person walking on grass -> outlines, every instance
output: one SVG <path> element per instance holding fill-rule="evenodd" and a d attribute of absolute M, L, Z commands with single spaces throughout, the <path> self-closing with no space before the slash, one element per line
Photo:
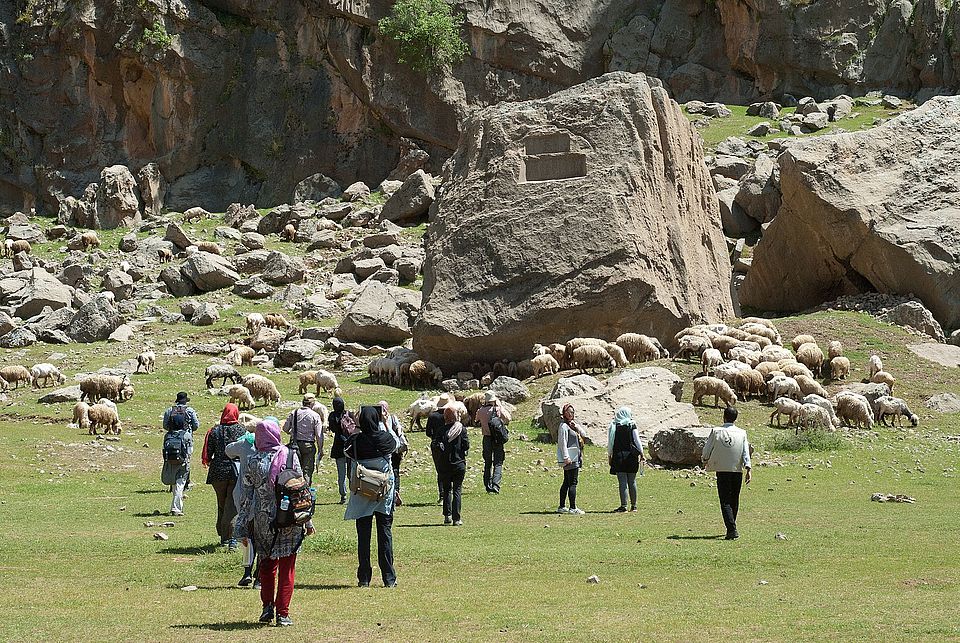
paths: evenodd
<path fill-rule="evenodd" d="M 562 410 L 562 421 L 558 430 L 557 457 L 558 464 L 563 468 L 564 478 L 560 490 L 560 503 L 557 510 L 559 514 L 567 513 L 577 515 L 583 515 L 584 511 L 577 507 L 576 499 L 579 471 L 582 467 L 582 451 L 584 443 L 579 426 L 575 419 L 575 411 L 572 405 L 566 403 Z M 565 505 L 569 498 L 569 510 Z"/>
<path fill-rule="evenodd" d="M 237 440 L 228 444 L 224 451 L 226 456 L 234 460 L 238 468 L 237 481 L 233 489 L 233 496 L 234 506 L 239 508 L 246 489 L 244 481 L 248 461 L 250 457 L 256 454 L 255 437 L 251 427 L 246 433 Z M 256 556 L 253 544 L 253 536 L 251 535 L 241 545 L 242 553 L 243 575 L 237 586 L 245 587 L 254 583 L 254 578 L 258 578 L 254 586 L 259 590 L 259 574 L 254 572 L 254 565 Z M 252 529 L 248 528 L 247 533 L 252 534 Z M 234 525 L 234 535 L 238 530 Z M 234 518 L 239 519 L 239 514 Z"/>
<path fill-rule="evenodd" d="M 283 432 L 291 435 L 291 440 L 295 444 L 304 474 L 308 482 L 312 487 L 312 477 L 315 471 L 318 454 L 321 459 L 323 455 L 322 449 L 324 436 L 323 429 L 323 418 L 313 408 L 316 398 L 313 394 L 306 394 L 302 400 L 302 406 L 291 412 L 283 424 Z"/>
<path fill-rule="evenodd" d="M 163 440 L 163 465 L 161 473 L 161 480 L 163 484 L 170 485 L 173 495 L 169 514 L 182 517 L 184 493 L 190 473 L 190 462 L 193 450 L 193 441 L 192 432 L 186 427 L 186 415 L 175 415 L 164 422 L 166 433 Z"/>
<path fill-rule="evenodd" d="M 444 408 L 453 401 L 450 393 L 444 393 L 440 396 L 435 410 L 428 415 L 425 432 L 427 437 L 431 440 L 430 444 L 431 454 L 435 467 L 437 479 L 438 497 L 437 504 L 443 504 L 443 485 L 441 473 L 445 465 L 443 452 L 438 448 L 445 433 Z"/>
<path fill-rule="evenodd" d="M 358 539 L 358 587 L 369 587 L 372 577 L 370 554 L 372 526 L 375 518 L 377 528 L 378 562 L 384 587 L 395 587 L 397 579 L 394 565 L 392 531 L 394 500 L 394 479 L 390 456 L 400 445 L 395 433 L 381 429 L 381 408 L 377 406 L 363 406 L 360 410 L 358 421 L 360 431 L 349 437 L 344 450 L 351 461 L 351 481 L 358 465 L 387 475 L 386 486 L 378 499 L 354 491 L 350 495 L 343 520 L 355 520 Z"/>
<path fill-rule="evenodd" d="M 244 494 L 237 520 L 237 533 L 244 545 L 248 545 L 250 537 L 260 559 L 260 595 L 263 608 L 259 621 L 266 624 L 275 619 L 276 626 L 289 626 L 294 624 L 289 615 L 289 607 L 293 595 L 297 554 L 305 537 L 314 533 L 312 520 L 302 526 L 296 524 L 275 530 L 273 523 L 278 508 L 276 486 L 278 477 L 284 468 L 291 468 L 297 476 L 303 473 L 296 451 L 282 444 L 280 426 L 271 417 L 256 424 L 255 437 L 256 453 L 249 458 L 244 476 Z"/>
<path fill-rule="evenodd" d="M 470 445 L 466 429 L 458 419 L 457 411 L 452 407 L 448 406 L 444 410 L 445 431 L 439 443 L 438 447 L 443 455 L 441 459 L 441 479 L 443 492 L 442 505 L 445 525 L 461 526 L 463 523 L 461 514 L 462 498 L 462 485 L 466 470 L 466 460 Z"/>
<path fill-rule="evenodd" d="M 398 507 L 402 506 L 400 474 L 400 465 L 403 457 L 407 452 L 409 445 L 403 430 L 402 425 L 396 415 L 390 414 L 388 402 L 381 400 L 378 404 L 381 408 L 383 428 L 390 431 L 397 437 L 400 447 L 391 455 L 391 463 L 394 474 L 395 482 L 395 506 Z"/>
<path fill-rule="evenodd" d="M 346 410 L 344 400 L 340 397 L 334 397 L 332 403 L 334 411 L 328 416 L 328 426 L 333 435 L 330 457 L 335 461 L 337 468 L 338 491 L 340 496 L 339 504 L 346 503 L 348 464 L 348 460 L 344 452 L 345 443 L 350 434 L 350 429 L 355 427 L 355 421 L 352 415 Z"/>
<path fill-rule="evenodd" d="M 636 477 L 641 465 L 645 460 L 639 431 L 633 422 L 631 410 L 627 407 L 622 407 L 615 412 L 614 421 L 609 425 L 607 449 L 611 475 L 617 475 L 619 487 L 620 504 L 614 513 L 622 513 L 627 511 L 627 497 L 629 493 L 631 513 L 637 511 L 637 494 Z"/>
<path fill-rule="evenodd" d="M 239 409 L 235 404 L 229 403 L 224 406 L 219 423 L 207 434 L 204 446 L 202 460 L 209 466 L 206 483 L 212 486 L 216 494 L 217 502 L 217 516 L 216 527 L 221 545 L 227 545 L 230 551 L 236 550 L 237 544 L 233 534 L 233 526 L 237 511 L 234 499 L 234 491 L 238 477 L 238 464 L 226 454 L 226 446 L 242 437 L 246 432 L 245 428 L 238 423 Z"/>
<path fill-rule="evenodd" d="M 702 459 L 707 470 L 716 472 L 717 487 L 722 516 L 726 529 L 726 540 L 738 540 L 737 521 L 740 491 L 743 483 L 749 484 L 751 480 L 751 470 L 750 447 L 746 432 L 734 424 L 738 416 L 738 410 L 730 405 L 724 410 L 723 417 L 724 424 L 720 427 L 713 428 L 705 443 L 702 454 Z"/>
<path fill-rule="evenodd" d="M 194 434 L 198 430 L 200 425 L 198 416 L 196 412 L 192 407 L 188 406 L 190 400 L 186 392 L 181 391 L 177 393 L 174 404 L 164 412 L 162 424 L 164 430 L 169 432 L 169 426 L 172 418 L 178 416 L 184 416 L 184 427 Z M 188 471 L 184 490 L 189 491 L 191 485 L 189 469 Z M 193 451 L 193 441 L 191 435 L 190 448 L 191 455 Z"/>
<path fill-rule="evenodd" d="M 496 418 L 506 426 L 511 420 L 511 415 L 503 406 L 494 391 L 486 391 L 484 399 L 484 403 L 477 412 L 476 417 L 480 424 L 482 437 L 482 451 L 484 462 L 483 482 L 487 493 L 500 494 L 502 476 L 502 470 L 505 459 L 504 443 L 500 437 L 491 431 L 491 419 Z"/>

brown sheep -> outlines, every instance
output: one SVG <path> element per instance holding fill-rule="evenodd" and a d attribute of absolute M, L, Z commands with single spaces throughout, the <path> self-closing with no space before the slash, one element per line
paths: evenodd
<path fill-rule="evenodd" d="M 81 246 L 84 251 L 88 251 L 93 248 L 99 248 L 101 244 L 99 237 L 95 231 L 88 231 L 81 234 L 80 239 Z"/>
<path fill-rule="evenodd" d="M 160 264 L 161 263 L 168 263 L 172 262 L 173 257 L 173 253 L 170 249 L 166 248 L 159 248 L 157 251 Z"/>
<path fill-rule="evenodd" d="M 291 223 L 287 223 L 281 232 L 281 239 L 285 241 L 292 242 L 295 238 L 297 231 L 295 226 Z"/>
<path fill-rule="evenodd" d="M 33 385 L 34 379 L 29 370 L 25 367 L 20 365 L 4 366 L 0 371 L 0 377 L 9 384 L 13 384 L 15 389 L 19 387 L 21 381 Z"/>
<path fill-rule="evenodd" d="M 266 327 L 275 329 L 286 328 L 290 328 L 291 325 L 282 314 L 266 314 L 264 317 Z"/>
<path fill-rule="evenodd" d="M 824 359 L 824 355 L 821 349 L 814 343 L 803 343 L 796 351 L 796 358 L 798 362 L 806 366 L 815 375 L 820 373 Z"/>
<path fill-rule="evenodd" d="M 193 220 L 199 221 L 210 217 L 210 213 L 201 207 L 194 207 L 187 210 L 183 213 L 184 221 L 189 223 Z"/>
<path fill-rule="evenodd" d="M 222 256 L 223 252 L 219 245 L 214 242 L 210 241 L 199 241 L 194 244 L 198 250 L 210 253 L 215 255 Z"/>
<path fill-rule="evenodd" d="M 10 249 L 11 256 L 21 252 L 23 252 L 30 255 L 32 248 L 29 242 L 25 240 L 16 240 L 11 244 Z"/>
<path fill-rule="evenodd" d="M 812 335 L 802 334 L 795 337 L 792 341 L 792 346 L 795 353 L 803 344 L 810 343 L 816 344 L 816 341 Z"/>

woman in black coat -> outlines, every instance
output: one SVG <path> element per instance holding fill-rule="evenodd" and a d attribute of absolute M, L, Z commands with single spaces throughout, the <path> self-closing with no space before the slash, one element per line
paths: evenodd
<path fill-rule="evenodd" d="M 442 454 L 439 459 L 441 484 L 443 492 L 443 512 L 445 525 L 461 526 L 462 485 L 466 470 L 466 459 L 469 448 L 469 440 L 466 429 L 458 420 L 456 409 L 447 406 L 444 410 L 444 432 L 439 436 L 438 449 Z"/>

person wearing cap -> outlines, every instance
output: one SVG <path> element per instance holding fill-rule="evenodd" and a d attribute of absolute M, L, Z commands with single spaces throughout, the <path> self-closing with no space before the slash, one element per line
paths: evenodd
<path fill-rule="evenodd" d="M 444 453 L 440 448 L 440 441 L 444 438 L 446 431 L 444 417 L 444 409 L 454 400 L 449 393 L 443 393 L 439 398 L 435 410 L 429 414 L 427 421 L 425 432 L 427 436 L 431 441 L 431 453 L 437 474 L 438 499 L 437 504 L 442 504 L 444 493 L 442 472 L 446 466 Z"/>
<path fill-rule="evenodd" d="M 209 467 L 206 482 L 215 490 L 217 501 L 217 515 L 216 528 L 222 545 L 227 545 L 232 552 L 238 546 L 233 535 L 233 526 L 237 511 L 234 499 L 234 491 L 238 476 L 239 469 L 236 462 L 225 453 L 227 445 L 238 440 L 245 434 L 246 430 L 238 421 L 239 409 L 235 404 L 227 403 L 223 409 L 219 423 L 208 433 L 204 445 L 202 462 Z"/>
<path fill-rule="evenodd" d="M 302 400 L 302 406 L 290 413 L 283 425 L 283 432 L 289 434 L 296 445 L 304 475 L 311 486 L 318 453 L 322 456 L 322 451 L 324 435 L 323 430 L 323 418 L 313 408 L 316 399 L 314 394 L 306 394 Z"/>
<path fill-rule="evenodd" d="M 482 442 L 482 451 L 484 462 L 484 485 L 488 493 L 499 494 L 502 480 L 502 469 L 505 458 L 504 445 L 494 441 L 490 431 L 489 424 L 490 419 L 495 416 L 499 417 L 504 424 L 509 424 L 512 415 L 502 406 L 494 391 L 486 391 L 484 399 L 484 403 L 477 412 L 476 416 L 481 426 Z"/>
<path fill-rule="evenodd" d="M 170 514 L 174 516 L 182 516 L 184 493 L 189 480 L 191 456 L 193 452 L 193 436 L 186 424 L 186 416 L 182 414 L 175 414 L 164 424 L 168 434 L 173 433 L 175 439 L 179 439 L 187 454 L 186 459 L 182 461 L 164 460 L 161 472 L 161 483 L 169 485 L 172 492 L 172 498 L 170 510 Z M 166 435 L 162 443 L 167 441 Z"/>
<path fill-rule="evenodd" d="M 196 412 L 192 407 L 188 406 L 190 400 L 186 392 L 181 391 L 177 393 L 175 401 L 172 407 L 168 408 L 163 415 L 162 426 L 165 431 L 170 431 L 171 422 L 171 417 L 183 415 L 184 419 L 184 428 L 188 430 L 191 434 L 197 431 L 200 425 L 198 416 Z M 187 491 L 191 488 L 189 467 L 188 470 L 184 490 Z M 191 438 L 188 454 L 192 456 L 193 450 L 193 443 Z"/>

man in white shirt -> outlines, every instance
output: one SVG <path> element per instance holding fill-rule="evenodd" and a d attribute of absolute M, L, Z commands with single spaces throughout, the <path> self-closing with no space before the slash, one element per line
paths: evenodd
<path fill-rule="evenodd" d="M 302 406 L 290 413 L 283 426 L 283 431 L 291 435 L 296 445 L 303 472 L 308 481 L 312 486 L 312 477 L 314 473 L 318 454 L 322 457 L 324 433 L 323 428 L 323 418 L 311 408 L 316 400 L 314 395 L 308 394 L 303 397 Z"/>
<path fill-rule="evenodd" d="M 745 481 L 748 485 L 751 480 L 750 446 L 745 431 L 734 424 L 738 416 L 738 410 L 733 406 L 725 408 L 723 418 L 725 424 L 712 430 L 706 441 L 702 454 L 702 458 L 707 470 L 716 472 L 717 486 L 722 515 L 727 531 L 725 539 L 732 540 L 739 538 L 736 523 L 739 505 L 739 496 L 744 479 L 743 470 L 746 471 Z"/>

